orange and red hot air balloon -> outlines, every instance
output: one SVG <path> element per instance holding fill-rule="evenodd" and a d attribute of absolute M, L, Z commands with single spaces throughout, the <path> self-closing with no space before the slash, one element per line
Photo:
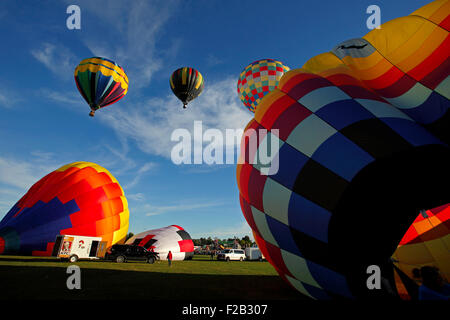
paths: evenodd
<path fill-rule="evenodd" d="M 107 241 L 108 247 L 116 243 L 124 241 L 128 230 L 129 220 L 129 214 L 128 205 L 123 190 L 116 179 L 104 168 L 96 164 L 88 162 L 76 162 L 64 166 L 47 175 L 34 184 L 24 196 L 13 206 L 0 223 L 0 253 L 15 253 L 27 255 L 47 256 L 51 255 L 56 236 L 66 234 L 74 235 L 102 237 L 103 241 Z"/>

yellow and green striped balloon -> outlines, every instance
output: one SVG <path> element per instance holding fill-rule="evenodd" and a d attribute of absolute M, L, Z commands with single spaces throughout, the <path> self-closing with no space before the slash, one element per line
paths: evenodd
<path fill-rule="evenodd" d="M 128 90 L 128 78 L 123 69 L 123 68 L 111 60 L 99 57 L 93 57 L 88 59 L 82 60 L 75 70 L 74 75 L 76 84 L 79 91 L 91 108 L 90 116 L 94 116 L 95 111 L 99 109 L 107 106 L 116 102 L 125 96 Z"/>
<path fill-rule="evenodd" d="M 183 103 L 183 108 L 186 108 L 187 104 L 191 101 L 199 96 L 202 92 L 204 88 L 204 81 L 203 77 L 200 72 L 192 68 L 188 67 L 182 67 L 173 72 L 172 76 L 170 78 L 170 85 L 173 92 Z"/>

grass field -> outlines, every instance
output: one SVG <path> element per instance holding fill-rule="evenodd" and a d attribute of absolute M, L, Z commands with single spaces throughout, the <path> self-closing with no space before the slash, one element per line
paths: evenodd
<path fill-rule="evenodd" d="M 71 275 L 66 273 L 69 263 L 60 261 L 54 258 L 13 256 L 0 256 L 0 289 L 3 293 L 0 299 L 114 299 L 209 300 L 305 300 L 304 296 L 287 285 L 277 274 L 273 267 L 267 262 L 240 261 L 225 262 L 215 260 L 211 262 L 209 256 L 195 255 L 192 260 L 184 261 L 174 261 L 169 269 L 167 261 L 158 261 L 153 264 L 131 262 L 120 264 L 114 262 L 100 261 L 80 261 L 75 264 L 81 268 L 81 290 L 69 290 L 66 285 L 67 278 Z"/>

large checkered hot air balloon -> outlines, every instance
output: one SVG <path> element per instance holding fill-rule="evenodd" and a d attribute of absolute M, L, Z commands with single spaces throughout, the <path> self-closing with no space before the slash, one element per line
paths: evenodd
<path fill-rule="evenodd" d="M 96 111 L 101 108 L 108 106 L 116 102 L 125 96 L 128 90 L 128 78 L 123 69 L 113 61 L 102 57 L 94 57 L 82 60 L 75 70 L 74 74 L 75 82 L 80 93 L 87 103 L 89 104 L 91 111 L 89 115 L 93 117 Z"/>
<path fill-rule="evenodd" d="M 390 21 L 361 38 L 344 42 L 329 52 L 314 57 L 301 68 L 287 72 L 281 79 L 278 87 L 264 97 L 259 104 L 254 117 L 247 126 L 242 141 L 241 161 L 236 170 L 242 210 L 264 255 L 285 281 L 307 296 L 317 299 L 344 297 L 408 296 L 406 282 L 398 279 L 400 273 L 412 280 L 411 267 L 407 263 L 440 267 L 441 274 L 449 280 L 449 216 L 447 208 L 450 201 L 450 194 L 445 186 L 450 180 L 449 118 L 450 96 L 449 62 L 450 46 L 450 1 L 437 0 L 408 16 Z M 370 290 L 367 284 L 369 267 L 374 265 L 380 267 L 382 290 Z M 429 252 L 424 256 L 419 257 L 428 246 Z M 427 216 L 418 217 L 420 212 L 426 212 Z"/>
<path fill-rule="evenodd" d="M 273 59 L 262 59 L 254 62 L 247 66 L 240 74 L 237 85 L 237 92 L 242 102 L 251 112 L 255 112 L 257 106 L 263 97 L 275 89 L 278 85 L 279 81 L 286 71 L 291 70 L 281 62 Z"/>
<path fill-rule="evenodd" d="M 146 231 L 138 234 L 127 240 L 126 244 L 132 244 L 142 246 L 149 250 L 153 250 L 154 252 L 158 252 L 161 260 L 166 260 L 168 252 L 172 251 L 173 260 L 181 260 L 192 259 L 194 252 L 194 245 L 190 235 L 181 227 L 176 225 L 172 225 L 167 227 Z"/>
<path fill-rule="evenodd" d="M 127 233 L 129 222 L 129 216 L 128 205 L 123 190 L 116 179 L 104 168 L 96 164 L 88 162 L 76 162 L 64 166 L 47 175 L 33 185 L 23 197 L 13 206 L 0 223 L 0 253 L 45 256 L 51 255 L 56 236 L 65 234 L 85 236 L 102 237 L 102 241 L 107 241 L 107 247 L 124 241 Z"/>

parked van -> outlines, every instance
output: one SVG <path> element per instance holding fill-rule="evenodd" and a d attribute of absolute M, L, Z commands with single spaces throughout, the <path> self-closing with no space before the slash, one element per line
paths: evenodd
<path fill-rule="evenodd" d="M 53 256 L 63 259 L 67 259 L 72 263 L 77 261 L 80 259 L 98 259 L 104 257 L 106 252 L 107 241 L 102 241 L 101 237 L 76 236 L 72 235 L 58 235 L 56 238 L 53 250 L 52 255 Z"/>
<path fill-rule="evenodd" d="M 238 249 L 224 249 L 226 250 L 222 250 L 217 256 L 217 259 L 220 260 L 230 261 L 231 260 L 237 260 L 242 261 L 246 258 L 244 250 Z"/>
<path fill-rule="evenodd" d="M 245 248 L 245 251 L 246 259 L 251 261 L 253 260 L 257 260 L 261 261 L 265 260 L 265 258 L 262 254 L 259 248 L 255 247 L 247 247 L 249 248 Z"/>

